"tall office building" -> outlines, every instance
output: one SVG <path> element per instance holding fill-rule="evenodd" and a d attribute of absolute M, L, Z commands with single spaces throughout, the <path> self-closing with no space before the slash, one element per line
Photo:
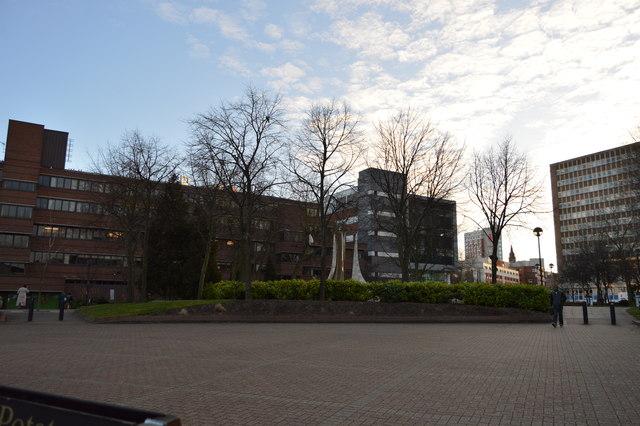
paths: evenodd
<path fill-rule="evenodd" d="M 490 229 L 485 229 L 466 233 L 464 234 L 465 254 L 465 259 L 489 258 L 491 256 L 493 248 L 493 242 L 491 238 L 491 233 Z M 498 260 L 503 260 L 502 246 L 501 241 L 499 241 L 497 254 L 498 256 Z"/>
<path fill-rule="evenodd" d="M 400 279 L 402 274 L 399 262 L 397 227 L 393 223 L 398 220 L 389 205 L 389 201 L 381 185 L 383 181 L 398 183 L 398 191 L 402 191 L 403 176 L 399 173 L 373 168 L 360 171 L 357 188 L 343 192 L 338 197 L 343 206 L 351 199 L 351 207 L 338 213 L 343 219 L 344 226 L 351 226 L 353 234 L 357 232 L 359 244 L 367 245 L 363 271 L 366 280 L 379 280 Z M 418 234 L 413 241 L 417 252 L 411 260 L 412 274 L 419 274 L 420 278 L 413 275 L 412 279 L 449 281 L 452 273 L 457 270 L 457 236 L 456 205 L 454 201 L 417 196 L 408 196 L 406 200 L 411 220 L 416 220 L 410 227 Z"/>
<path fill-rule="evenodd" d="M 628 232 L 637 224 L 640 211 L 638 200 L 638 160 L 640 153 L 640 142 L 634 143 L 564 161 L 550 165 L 554 218 L 555 240 L 559 271 L 562 272 L 563 266 L 579 255 L 583 249 L 597 246 L 607 249 L 605 242 L 614 239 L 620 241 L 637 239 L 638 235 Z M 608 250 L 613 250 L 612 245 L 608 245 Z"/>

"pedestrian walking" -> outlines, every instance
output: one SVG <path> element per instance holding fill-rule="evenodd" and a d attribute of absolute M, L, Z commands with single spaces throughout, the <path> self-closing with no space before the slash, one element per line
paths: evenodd
<path fill-rule="evenodd" d="M 17 293 L 16 306 L 20 308 L 24 308 L 26 306 L 27 302 L 27 296 L 29 292 L 28 288 L 26 284 L 24 284 L 18 289 Z"/>
<path fill-rule="evenodd" d="M 552 325 L 555 329 L 559 322 L 560 327 L 563 327 L 564 323 L 563 318 L 563 305 L 567 298 L 565 293 L 560 289 L 559 289 L 558 285 L 554 285 L 553 289 L 550 295 L 550 299 L 552 310 Z"/>

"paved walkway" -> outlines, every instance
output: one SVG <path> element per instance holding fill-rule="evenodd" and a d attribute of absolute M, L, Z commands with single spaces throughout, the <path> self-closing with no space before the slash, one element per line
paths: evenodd
<path fill-rule="evenodd" d="M 567 325 L 556 329 L 544 324 L 251 324 L 236 323 L 166 324 L 89 324 L 67 314 L 64 321 L 57 321 L 57 312 L 35 312 L 34 322 L 26 322 L 26 312 L 10 312 L 8 323 L 0 324 L 0 384 L 166 413 L 180 418 L 183 425 L 397 425 L 410 424 L 593 425 L 640 424 L 640 329 L 621 308 L 617 309 L 617 325 L 611 326 L 608 308 L 589 308 L 589 325 L 583 325 L 581 308 L 565 308 Z"/>

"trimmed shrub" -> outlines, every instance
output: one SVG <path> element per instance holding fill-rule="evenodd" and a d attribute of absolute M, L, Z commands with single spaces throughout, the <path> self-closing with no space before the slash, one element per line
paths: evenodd
<path fill-rule="evenodd" d="M 485 306 L 518 308 L 546 312 L 549 306 L 549 290 L 541 286 L 518 284 L 502 284 L 470 283 L 448 284 L 440 282 L 403 282 L 396 280 L 384 282 L 375 282 L 365 283 L 353 280 L 336 281 L 326 280 L 326 295 L 328 300 L 337 301 L 376 301 L 388 303 L 408 302 L 419 303 L 451 303 L 453 298 L 465 304 Z M 304 300 L 315 300 L 319 292 L 319 280 L 280 280 L 276 281 L 254 281 L 252 285 L 253 299 Z M 205 284 L 204 297 L 208 299 L 243 299 L 245 294 L 244 283 L 236 281 L 223 281 Z"/>
<path fill-rule="evenodd" d="M 254 281 L 252 284 L 253 298 L 258 299 L 298 300 L 310 300 L 315 299 L 319 291 L 319 280 L 279 280 L 277 281 Z"/>
<path fill-rule="evenodd" d="M 328 300 L 339 301 L 366 301 L 372 299 L 369 284 L 354 280 L 335 281 L 337 280 L 327 280 L 326 285 L 326 297 Z"/>
<path fill-rule="evenodd" d="M 213 299 L 215 300 L 220 299 L 244 299 L 245 291 L 244 283 L 237 281 L 220 281 L 218 282 L 205 284 L 203 291 L 203 299 Z"/>

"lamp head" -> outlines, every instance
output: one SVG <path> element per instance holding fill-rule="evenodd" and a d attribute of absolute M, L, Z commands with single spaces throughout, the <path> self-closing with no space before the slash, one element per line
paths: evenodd
<path fill-rule="evenodd" d="M 542 228 L 538 227 L 537 227 L 533 229 L 533 232 L 538 238 L 543 232 Z"/>

